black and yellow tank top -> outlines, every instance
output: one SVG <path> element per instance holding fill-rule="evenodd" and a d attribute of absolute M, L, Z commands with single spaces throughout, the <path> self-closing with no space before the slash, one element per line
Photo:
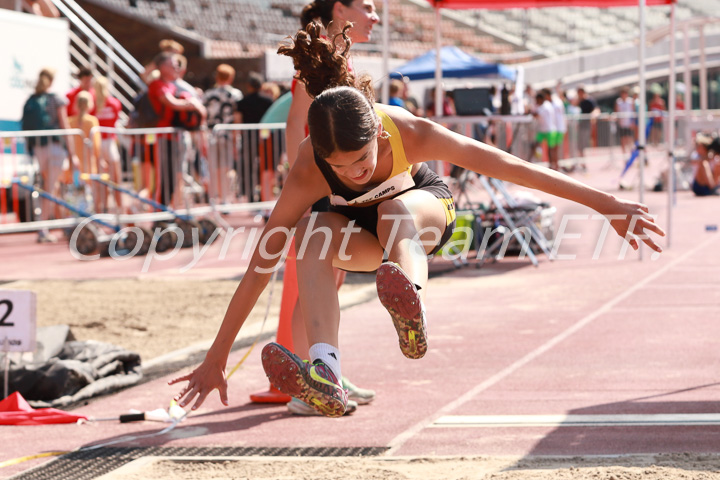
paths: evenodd
<path fill-rule="evenodd" d="M 390 176 L 379 185 L 368 191 L 357 191 L 350 188 L 340 181 L 330 165 L 315 153 L 315 161 L 331 190 L 329 209 L 343 214 L 352 217 L 351 212 L 366 207 L 370 209 L 374 207 L 382 200 L 390 199 L 406 191 L 413 189 L 427 190 L 434 194 L 446 207 L 446 225 L 451 225 L 455 219 L 454 201 L 448 188 L 436 173 L 423 163 L 414 175 L 411 174 L 412 166 L 407 159 L 401 137 L 398 128 L 386 113 L 376 110 L 385 130 L 391 135 L 389 139 L 392 151 L 393 165 Z"/>
<path fill-rule="evenodd" d="M 393 197 L 412 188 L 416 185 L 411 174 L 412 166 L 407 159 L 398 128 L 386 113 L 376 110 L 384 128 L 390 135 L 389 140 L 392 151 L 393 164 L 390 176 L 380 184 L 368 191 L 363 192 L 354 190 L 342 183 L 330 166 L 315 153 L 315 161 L 331 189 L 330 201 L 331 205 L 340 206 L 364 206 Z"/>

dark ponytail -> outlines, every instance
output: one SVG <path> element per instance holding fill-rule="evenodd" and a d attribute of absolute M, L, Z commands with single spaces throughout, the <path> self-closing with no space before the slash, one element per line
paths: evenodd
<path fill-rule="evenodd" d="M 314 99 L 308 110 L 308 126 L 312 144 L 316 154 L 323 158 L 327 158 L 335 151 L 347 152 L 360 150 L 376 137 L 379 120 L 374 110 L 374 94 L 371 77 L 366 75 L 357 80 L 348 67 L 348 58 L 351 42 L 346 32 L 352 26 L 349 22 L 332 41 L 322 37 L 320 24 L 316 22 L 308 24 L 306 30 L 298 31 L 291 46 L 280 46 L 278 53 L 292 58 L 299 80 L 305 84 L 307 92 Z"/>
<path fill-rule="evenodd" d="M 291 46 L 283 45 L 279 47 L 278 54 L 285 55 L 291 57 L 299 80 L 303 82 L 309 95 L 314 98 L 328 88 L 340 86 L 349 86 L 357 88 L 367 97 L 370 102 L 374 103 L 374 91 L 372 85 L 372 80 L 367 74 L 358 79 L 350 70 L 348 61 L 351 43 L 347 32 L 353 25 L 348 22 L 344 27 L 342 31 L 332 39 L 324 38 L 321 33 L 323 28 L 316 22 L 310 22 L 304 30 L 299 30 L 296 35 Z"/>

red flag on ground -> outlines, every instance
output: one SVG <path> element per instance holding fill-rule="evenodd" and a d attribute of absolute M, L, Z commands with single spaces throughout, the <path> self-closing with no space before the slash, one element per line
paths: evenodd
<path fill-rule="evenodd" d="M 74 423 L 81 419 L 87 420 L 86 416 L 73 414 L 60 410 L 52 408 L 34 409 L 17 391 L 0 402 L 0 425 L 39 425 L 69 423 Z"/>

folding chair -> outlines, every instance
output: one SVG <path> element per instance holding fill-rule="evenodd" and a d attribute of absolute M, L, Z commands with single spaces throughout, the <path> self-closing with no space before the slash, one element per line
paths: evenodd
<path fill-rule="evenodd" d="M 536 256 L 532 250 L 528 239 L 522 235 L 520 229 L 512 216 L 505 207 L 502 201 L 490 184 L 488 178 L 484 176 L 479 176 L 479 180 L 489 195 L 496 211 L 499 213 L 503 221 L 506 226 L 496 227 L 498 232 L 501 233 L 502 240 L 498 239 L 488 245 L 484 248 L 478 243 L 479 235 L 475 234 L 477 253 L 476 258 L 480 261 L 476 268 L 480 268 L 491 255 L 504 245 L 507 246 L 506 234 L 508 228 L 510 234 L 517 240 L 521 247 L 521 252 L 528 256 L 533 265 L 537 267 L 539 263 Z M 523 220 L 521 227 L 527 227 L 527 221 Z M 482 239 L 485 240 L 485 234 Z"/>
<path fill-rule="evenodd" d="M 551 251 L 547 238 L 542 231 L 537 225 L 536 221 L 542 213 L 543 204 L 538 204 L 536 208 L 530 209 L 526 209 L 520 205 L 512 195 L 508 192 L 504 182 L 498 179 L 490 178 L 490 182 L 504 197 L 508 205 L 513 211 L 518 212 L 520 216 L 516 220 L 516 224 L 523 226 L 527 226 L 530 230 L 533 239 L 550 261 L 554 260 L 554 256 Z"/>
<path fill-rule="evenodd" d="M 471 171 L 456 167 L 450 175 L 454 180 L 454 192 L 456 211 L 470 211 L 478 219 L 485 218 L 490 211 L 486 206 L 479 202 L 474 202 L 470 197 L 475 179 L 479 180 L 480 185 L 490 198 L 495 211 L 499 214 L 501 225 L 495 227 L 494 231 L 500 234 L 498 238 L 485 244 L 487 239 L 479 234 L 481 230 L 481 222 L 477 220 L 474 230 L 474 246 L 477 252 L 476 258 L 480 262 L 476 265 L 479 269 L 493 254 L 507 245 L 506 237 L 509 232 L 520 244 L 521 250 L 530 260 L 535 267 L 539 265 L 537 257 L 531 246 L 530 240 L 534 241 L 545 255 L 552 260 L 553 256 L 547 238 L 535 222 L 542 213 L 538 208 L 528 209 L 518 204 L 516 200 L 508 191 L 503 181 L 483 176 Z M 523 236 L 521 229 L 527 229 L 530 238 Z"/>
<path fill-rule="evenodd" d="M 451 189 L 455 203 L 456 211 L 464 210 L 477 211 L 484 211 L 485 207 L 482 203 L 473 201 L 470 196 L 471 190 L 473 186 L 473 180 L 478 176 L 475 172 L 458 167 L 453 165 L 450 175 L 451 181 L 447 182 L 452 185 Z"/>

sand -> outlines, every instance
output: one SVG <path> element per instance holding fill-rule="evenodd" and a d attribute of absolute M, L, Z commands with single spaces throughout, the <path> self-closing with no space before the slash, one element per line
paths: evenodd
<path fill-rule="evenodd" d="M 588 480 L 647 480 L 720 479 L 720 461 L 716 456 L 675 454 L 671 455 L 604 457 L 541 458 L 485 457 L 391 458 L 262 458 L 252 457 L 239 459 L 213 458 L 202 459 L 160 458 L 145 457 L 102 477 L 103 480 L 188 480 L 193 479 L 217 480 L 226 479 L 323 480 L 351 479 L 364 480 L 523 480 L 527 479 L 546 480 L 565 479 Z"/>
<path fill-rule="evenodd" d="M 237 286 L 238 281 L 226 280 L 199 281 L 195 280 L 164 280 L 112 279 L 114 280 L 68 281 L 59 280 L 14 282 L 9 287 L 36 291 L 37 297 L 37 327 L 52 325 L 69 325 L 73 336 L 78 340 L 95 340 L 110 343 L 140 354 L 143 363 L 163 355 L 201 341 L 214 338 L 228 304 Z M 258 303 L 249 322 L 256 321 L 264 316 L 269 292 L 268 288 Z M 278 315 L 281 285 L 277 285 L 270 314 Z"/>
<path fill-rule="evenodd" d="M 157 358 L 192 345 L 206 344 L 215 337 L 229 302 L 238 284 L 238 280 L 136 279 L 120 279 L 100 280 L 90 281 L 66 280 L 25 280 L 3 285 L 2 288 L 33 290 L 37 296 L 37 326 L 68 325 L 76 340 L 94 340 L 110 343 L 139 354 L 144 364 Z M 245 325 L 264 321 L 270 300 L 269 321 L 278 317 L 282 290 L 282 279 L 278 278 L 274 288 L 271 282 L 261 296 Z M 347 305 L 361 301 L 374 293 L 373 276 L 357 274 L 350 276 L 340 292 L 341 304 Z"/>

